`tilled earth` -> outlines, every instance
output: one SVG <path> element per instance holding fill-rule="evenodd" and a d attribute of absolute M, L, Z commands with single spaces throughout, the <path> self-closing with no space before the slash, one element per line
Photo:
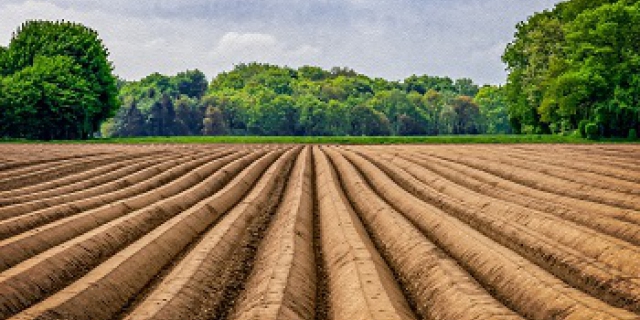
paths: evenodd
<path fill-rule="evenodd" d="M 98 145 L 0 144 L 0 319 L 306 319 L 361 320 L 378 319 L 640 319 L 640 145 L 464 145 L 386 146 L 221 145 Z"/>

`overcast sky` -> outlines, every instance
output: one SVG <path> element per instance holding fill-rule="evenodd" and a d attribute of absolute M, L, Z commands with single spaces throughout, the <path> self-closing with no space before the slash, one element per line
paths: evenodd
<path fill-rule="evenodd" d="M 480 84 L 505 82 L 505 71 L 500 58 L 505 46 L 512 38 L 516 23 L 536 12 L 552 7 L 559 0 L 259 0 L 59 0 L 37 1 L 0 0 L 0 45 L 7 45 L 14 30 L 24 21 L 30 19 L 62 19 L 80 22 L 97 30 L 110 50 L 116 73 L 125 79 L 138 79 L 153 72 L 172 74 L 188 69 L 198 68 L 211 77 L 222 71 L 230 70 L 236 63 L 256 61 L 296 67 L 303 65 L 317 65 L 322 67 L 347 66 L 367 75 L 397 80 L 415 74 L 449 76 L 454 78 L 469 77 Z"/>

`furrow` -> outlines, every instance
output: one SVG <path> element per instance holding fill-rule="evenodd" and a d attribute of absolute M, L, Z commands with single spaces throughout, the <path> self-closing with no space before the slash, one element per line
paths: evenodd
<path fill-rule="evenodd" d="M 18 160 L 15 162 L 2 163 L 0 170 L 0 177 L 5 177 L 5 175 L 18 175 L 22 173 L 31 171 L 31 172 L 40 170 L 44 168 L 50 168 L 60 162 L 76 159 L 86 158 L 88 155 L 94 156 L 102 154 L 107 155 L 111 153 L 105 151 L 98 153 L 93 153 L 89 154 L 85 153 L 73 154 L 70 155 L 64 151 L 59 157 L 55 156 L 50 158 L 39 158 L 29 159 L 31 154 L 40 155 L 38 150 L 29 150 L 29 154 L 21 154 L 17 156 Z M 28 159 L 30 160 L 23 160 Z"/>
<path fill-rule="evenodd" d="M 15 160 L 11 160 L 3 159 L 2 163 L 0 163 L 0 174 L 4 176 L 6 174 L 14 174 L 15 171 L 22 170 L 28 168 L 32 170 L 38 170 L 38 168 L 49 167 L 54 166 L 56 162 L 78 158 L 82 158 L 87 156 L 83 154 L 81 155 L 63 156 L 59 158 L 39 158 L 28 160 L 29 157 L 25 155 L 18 155 L 19 159 Z"/>
<path fill-rule="evenodd" d="M 553 164 L 548 164 L 544 161 L 535 157 L 524 158 L 510 151 L 503 153 L 499 153 L 495 149 L 494 152 L 498 154 L 493 154 L 488 148 L 478 149 L 485 152 L 482 154 L 488 154 L 491 156 L 484 156 L 485 159 L 503 164 L 507 164 L 515 168 L 526 169 L 560 179 L 557 181 L 569 181 L 590 188 L 595 188 L 607 190 L 613 193 L 640 195 L 640 184 L 627 181 L 579 169 L 575 169 L 570 166 L 563 166 L 559 163 Z M 627 176 L 630 174 L 627 170 Z M 535 163 L 534 167 L 531 163 Z"/>
<path fill-rule="evenodd" d="M 328 307 L 328 315 L 330 319 L 370 320 L 383 319 L 415 319 L 415 318 L 392 273 L 377 251 L 341 190 L 336 174 L 323 151 L 314 146 L 313 154 L 316 173 L 320 222 L 324 263 L 327 268 L 329 296 Z"/>
<path fill-rule="evenodd" d="M 513 166 L 504 162 L 488 160 L 486 157 L 477 155 L 473 153 L 458 154 L 450 151 L 439 150 L 434 152 L 428 150 L 428 154 L 447 160 L 475 167 L 488 172 L 539 190 L 550 192 L 574 198 L 587 200 L 593 202 L 600 203 L 615 207 L 634 210 L 640 210 L 640 197 L 634 197 L 633 195 L 623 194 L 583 185 L 536 172 L 530 168 L 527 170 Z"/>
<path fill-rule="evenodd" d="M 235 176 L 254 161 L 263 156 L 264 152 L 256 152 L 223 166 L 221 161 L 215 173 L 196 180 L 192 187 L 179 193 L 105 224 L 84 234 L 40 254 L 0 274 L 0 292 L 7 292 L 0 300 L 0 318 L 10 316 L 27 308 L 62 289 L 97 266 L 167 221 L 196 204 L 208 196 L 220 190 Z M 157 254 L 162 255 L 164 250 L 156 248 Z M 119 289 L 125 291 L 125 286 Z"/>
<path fill-rule="evenodd" d="M 287 171 L 298 149 L 294 148 L 281 157 L 265 172 L 268 163 L 264 161 L 260 166 L 255 166 L 252 174 L 237 178 L 235 186 L 222 191 L 207 201 L 208 216 L 202 219 L 206 222 L 216 220 L 222 217 L 218 223 L 204 234 L 199 242 L 168 274 L 141 303 L 137 305 L 125 319 L 187 319 L 212 318 L 221 319 L 230 308 L 239 281 L 244 281 L 237 276 L 248 259 L 253 259 L 246 253 L 246 246 L 252 245 L 250 240 L 259 225 L 267 223 L 268 216 L 276 206 L 287 175 Z M 257 173 L 263 173 L 257 184 Z"/>
<path fill-rule="evenodd" d="M 35 199 L 21 203 L 14 204 L 0 208 L 0 222 L 5 219 L 15 218 L 27 214 L 33 214 L 39 210 L 46 209 L 50 209 L 54 207 L 80 200 L 86 201 L 95 196 L 100 196 L 129 187 L 144 180 L 153 177 L 149 175 L 151 171 L 155 171 L 157 176 L 157 171 L 152 168 L 161 168 L 166 163 L 171 163 L 175 165 L 180 161 L 186 160 L 186 158 L 167 158 L 160 161 L 154 160 L 137 163 L 116 172 L 104 175 L 108 181 L 97 186 L 82 188 L 74 192 L 63 192 L 60 190 L 52 190 L 53 194 L 48 197 L 37 198 L 37 194 L 32 195 L 28 193 L 27 197 Z M 111 177 L 115 174 L 115 178 Z"/>
<path fill-rule="evenodd" d="M 94 320 L 111 318 L 150 281 L 156 276 L 157 272 L 201 233 L 221 216 L 217 203 L 222 202 L 226 206 L 232 206 L 239 201 L 250 187 L 262 174 L 268 166 L 280 156 L 282 152 L 274 152 L 250 164 L 246 164 L 242 169 L 246 168 L 223 189 L 211 197 L 204 199 L 190 208 L 177 215 L 99 266 L 84 277 L 43 302 L 18 315 L 16 319 L 33 319 L 66 318 Z"/>
<path fill-rule="evenodd" d="M 342 151 L 343 155 L 364 173 L 374 189 L 390 204 L 398 211 L 402 213 L 430 239 L 468 271 L 474 278 L 503 303 L 526 318 L 533 319 L 640 319 L 640 317 L 628 311 L 611 306 L 568 285 L 548 272 L 482 234 L 464 223 L 433 206 L 417 198 L 400 187 L 382 171 L 363 158 L 347 151 Z"/>
<path fill-rule="evenodd" d="M 5 206 L 19 204 L 31 201 L 47 199 L 56 196 L 71 193 L 101 185 L 133 173 L 154 164 L 179 158 L 182 155 L 176 154 L 169 154 L 167 155 L 148 155 L 125 160 L 67 177 L 20 189 L 14 189 L 10 191 L 0 192 L 0 209 Z"/>
<path fill-rule="evenodd" d="M 313 226 L 311 172 L 311 150 L 308 146 L 297 159 L 287 186 L 284 197 L 268 232 L 258 252 L 254 269 L 247 283 L 246 288 L 233 314 L 229 319 L 240 320 L 260 319 L 269 320 L 313 320 L 315 315 L 316 274 L 313 241 Z"/>
<path fill-rule="evenodd" d="M 434 244 L 427 239 L 405 218 L 380 198 L 363 179 L 353 166 L 339 154 L 333 151 L 327 151 L 343 180 L 343 185 L 346 192 L 373 238 L 378 248 L 395 271 L 422 319 L 468 319 L 472 320 L 487 319 L 523 319 L 494 298 L 463 269 Z"/>
<path fill-rule="evenodd" d="M 470 190 L 466 190 L 445 182 L 403 162 L 392 162 L 397 168 L 391 167 L 389 159 L 382 161 L 367 156 L 367 159 L 380 168 L 400 186 L 409 191 L 415 196 L 449 213 L 500 244 L 513 250 L 568 283 L 612 305 L 634 311 L 640 311 L 640 280 L 636 274 L 640 267 L 640 254 L 635 246 L 570 224 L 551 216 L 481 196 Z"/>
<path fill-rule="evenodd" d="M 3 171 L 0 172 L 0 182 L 4 182 L 8 180 L 12 177 L 28 175 L 32 176 L 36 173 L 43 172 L 60 167 L 63 167 L 75 163 L 82 163 L 83 161 L 99 159 L 105 157 L 113 157 L 115 154 L 108 152 L 102 152 L 104 153 L 90 154 L 84 154 L 73 156 L 63 160 L 50 163 L 44 163 L 32 166 L 26 167 L 21 167 L 16 169 Z"/>
<path fill-rule="evenodd" d="M 509 155 L 524 160 L 553 165 L 560 168 L 569 168 L 583 172 L 588 172 L 602 176 L 606 176 L 614 180 L 637 184 L 640 183 L 640 173 L 635 173 L 628 168 L 623 168 L 611 163 L 603 163 L 591 161 L 582 157 L 577 158 L 562 152 L 555 153 L 555 148 L 546 152 L 533 152 L 517 148 L 509 148 Z M 573 158 L 574 161 L 568 160 Z"/>
<path fill-rule="evenodd" d="M 322 240 L 323 236 L 320 224 L 320 215 L 318 201 L 319 197 L 316 178 L 317 176 L 314 161 L 312 161 L 311 169 L 312 173 L 312 186 L 313 224 L 313 246 L 315 258 L 316 276 L 315 313 L 314 320 L 325 320 L 329 319 L 329 299 L 328 268 L 325 264 L 324 254 L 322 250 L 323 245 Z"/>
<path fill-rule="evenodd" d="M 629 153 L 621 154 L 619 149 L 613 152 L 608 152 L 595 146 L 588 146 L 586 149 L 579 145 L 554 145 L 554 148 L 564 155 L 566 159 L 578 159 L 592 163 L 596 163 L 608 166 L 614 165 L 624 169 L 626 169 L 638 172 L 638 166 L 640 162 L 637 157 L 637 151 Z M 544 153 L 548 151 L 537 146 L 534 150 L 529 146 L 518 145 L 517 148 L 528 150 L 532 152 Z"/>
<path fill-rule="evenodd" d="M 611 236 L 628 242 L 637 246 L 640 245 L 640 225 L 618 220 L 610 216 L 604 216 L 590 211 L 575 209 L 566 204 L 553 201 L 547 201 L 533 197 L 527 193 L 525 188 L 520 194 L 505 188 L 500 188 L 502 182 L 500 177 L 492 177 L 496 181 L 482 181 L 476 173 L 462 169 L 458 171 L 453 169 L 455 165 L 448 163 L 440 163 L 437 158 L 430 162 L 413 156 L 397 155 L 403 159 L 411 162 L 459 185 L 484 195 L 510 203 L 514 203 L 531 209 L 552 214 L 564 219 L 590 228 Z M 385 155 L 389 157 L 394 155 Z"/>
<path fill-rule="evenodd" d="M 640 224 L 640 215 L 634 210 L 627 209 L 583 199 L 567 192 L 556 192 L 552 189 L 544 188 L 538 188 L 515 176 L 527 173 L 522 171 L 508 175 L 488 169 L 481 165 L 474 163 L 467 163 L 444 157 L 439 157 L 423 156 L 414 154 L 412 155 L 430 161 L 434 159 L 458 168 L 464 168 L 465 171 L 473 173 L 475 177 L 480 177 L 486 181 L 490 181 L 501 188 L 505 188 L 509 190 L 546 201 L 563 204 L 576 209 L 593 212 L 601 215 L 613 217 L 620 220 Z M 511 177 L 515 177 L 512 181 Z"/>
<path fill-rule="evenodd" d="M 183 191 L 190 187 L 204 176 L 211 174 L 226 162 L 240 157 L 242 153 L 225 156 L 215 155 L 195 160 L 179 165 L 180 160 L 164 163 L 141 172 L 133 177 L 140 182 L 116 191 L 40 210 L 8 220 L 0 221 L 0 234 L 4 236 L 14 235 L 13 237 L 0 241 L 0 255 L 6 254 L 11 256 L 0 262 L 0 271 L 4 270 L 29 257 L 100 225 L 131 212 Z M 113 187 L 127 186 L 129 179 L 122 182 L 115 182 Z"/>
<path fill-rule="evenodd" d="M 71 175 L 78 172 L 87 171 L 119 160 L 128 157 L 121 155 L 110 155 L 106 156 L 96 156 L 84 158 L 57 166 L 51 167 L 41 170 L 35 172 L 30 170 L 28 172 L 17 174 L 13 173 L 9 173 L 9 176 L 5 178 L 0 178 L 0 191 L 8 191 L 14 189 L 18 189 L 52 180 L 58 179 L 62 177 Z"/>

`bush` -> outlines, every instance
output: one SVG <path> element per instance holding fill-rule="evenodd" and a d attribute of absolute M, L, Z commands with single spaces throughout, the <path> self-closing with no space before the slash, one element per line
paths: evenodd
<path fill-rule="evenodd" d="M 581 120 L 578 125 L 578 129 L 581 137 L 583 138 L 587 138 L 586 127 L 589 123 L 589 121 L 585 119 L 586 120 Z"/>
<path fill-rule="evenodd" d="M 638 139 L 637 130 L 635 129 L 630 129 L 628 135 L 628 140 L 636 140 Z"/>
<path fill-rule="evenodd" d="M 590 123 L 585 126 L 586 137 L 589 139 L 594 140 L 598 138 L 599 136 L 599 128 L 597 124 L 593 123 Z"/>

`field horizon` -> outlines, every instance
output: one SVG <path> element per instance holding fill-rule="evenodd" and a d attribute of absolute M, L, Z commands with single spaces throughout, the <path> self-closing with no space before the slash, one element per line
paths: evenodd
<path fill-rule="evenodd" d="M 360 145 L 374 145 L 379 144 L 386 145 L 401 144 L 405 145 L 416 144 L 547 144 L 639 144 L 640 140 L 631 140 L 623 138 L 603 138 L 592 140 L 574 136 L 548 135 L 488 135 L 458 135 L 436 136 L 188 136 L 154 137 L 108 138 L 97 138 L 85 140 L 50 140 L 52 141 L 17 139 L 0 139 L 0 143 L 21 143 L 82 144 L 152 144 L 156 143 L 195 144 L 317 144 Z"/>

